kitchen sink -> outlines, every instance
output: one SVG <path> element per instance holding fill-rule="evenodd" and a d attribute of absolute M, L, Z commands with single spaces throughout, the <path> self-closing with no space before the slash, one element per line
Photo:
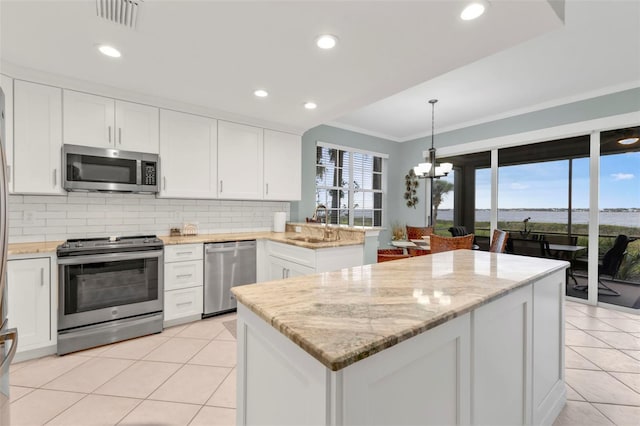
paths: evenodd
<path fill-rule="evenodd" d="M 296 241 L 301 241 L 311 243 L 318 243 L 329 242 L 333 240 L 314 237 L 307 237 L 301 236 L 299 237 L 292 237 L 288 238 L 288 239 Z"/>

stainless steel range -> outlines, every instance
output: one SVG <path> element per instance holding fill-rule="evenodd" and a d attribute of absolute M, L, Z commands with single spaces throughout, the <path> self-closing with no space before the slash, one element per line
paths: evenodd
<path fill-rule="evenodd" d="M 112 237 L 85 239 L 70 239 L 57 248 L 59 275 L 58 336 L 57 350 L 60 355 L 88 348 L 162 331 L 163 315 L 163 241 L 153 236 L 137 236 L 133 237 Z"/>

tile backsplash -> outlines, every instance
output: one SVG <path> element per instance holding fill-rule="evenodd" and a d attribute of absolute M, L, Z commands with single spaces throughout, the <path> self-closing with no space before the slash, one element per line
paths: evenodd
<path fill-rule="evenodd" d="M 114 194 L 71 192 L 65 196 L 9 195 L 9 243 L 65 240 L 69 238 L 99 237 L 113 235 L 128 235 L 145 234 L 168 235 L 171 227 L 182 227 L 183 222 L 198 223 L 199 234 L 234 232 L 269 231 L 273 227 L 273 212 L 283 211 L 287 213 L 287 220 L 290 215 L 290 202 L 174 199 L 157 198 L 153 195 L 131 194 Z"/>

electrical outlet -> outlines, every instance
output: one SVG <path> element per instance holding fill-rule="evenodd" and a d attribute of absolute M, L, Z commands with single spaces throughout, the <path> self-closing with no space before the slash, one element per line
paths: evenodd
<path fill-rule="evenodd" d="M 23 214 L 23 225 L 26 226 L 33 226 L 35 223 L 35 211 L 31 210 L 25 210 Z"/>
<path fill-rule="evenodd" d="M 295 226 L 295 232 L 298 233 L 302 232 L 301 226 Z"/>

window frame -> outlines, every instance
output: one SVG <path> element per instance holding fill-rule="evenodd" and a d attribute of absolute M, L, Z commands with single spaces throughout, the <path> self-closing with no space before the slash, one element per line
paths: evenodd
<path fill-rule="evenodd" d="M 316 153 L 318 148 L 334 149 L 348 153 L 348 164 L 342 168 L 347 170 L 349 179 L 347 186 L 329 186 L 319 185 L 317 179 L 315 184 L 316 194 L 315 206 L 319 206 L 318 197 L 319 190 L 330 191 L 335 190 L 340 191 L 344 191 L 348 201 L 346 209 L 348 213 L 348 221 L 347 226 L 352 227 L 369 228 L 383 228 L 386 215 L 386 209 L 388 161 L 389 155 L 373 151 L 366 150 L 319 141 L 316 141 Z M 380 174 L 380 189 L 356 189 L 354 183 L 354 154 L 367 155 L 380 158 L 381 162 L 380 172 L 371 171 L 371 179 L 373 183 L 373 175 Z M 355 208 L 355 199 L 357 193 L 371 193 L 374 200 L 374 205 L 371 209 L 359 208 Z M 365 225 L 363 220 L 361 224 L 355 224 L 356 212 L 360 210 L 372 212 L 372 226 Z M 381 194 L 381 208 L 375 208 L 375 194 Z M 380 211 L 380 224 L 375 226 L 375 212 Z M 329 224 L 340 225 L 345 225 L 340 223 L 339 214 L 336 218 L 337 223 L 330 221 Z M 332 221 L 334 216 L 331 212 L 337 211 L 326 206 Z M 317 171 L 319 164 L 316 155 L 315 166 Z M 345 210 L 339 207 L 338 212 Z"/>

